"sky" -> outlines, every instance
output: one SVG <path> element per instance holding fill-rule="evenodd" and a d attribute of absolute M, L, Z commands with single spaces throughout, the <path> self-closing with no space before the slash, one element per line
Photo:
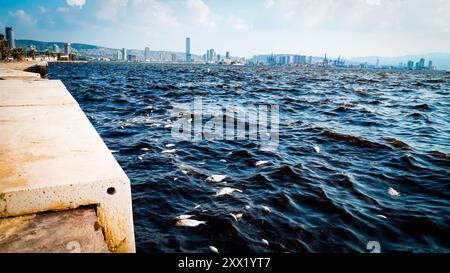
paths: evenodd
<path fill-rule="evenodd" d="M 0 0 L 0 28 L 3 33 L 5 26 L 13 26 L 16 39 L 32 39 L 44 41 L 66 41 L 92 44 L 115 48 L 142 49 L 148 45 L 152 50 L 185 51 L 185 37 L 191 37 L 191 50 L 193 54 L 204 54 L 208 48 L 213 48 L 220 53 L 230 51 L 233 56 L 250 57 L 255 54 L 283 53 L 322 56 L 326 53 L 330 56 L 356 57 L 361 56 L 397 56 L 438 52 L 450 52 L 450 0 L 163 0 Z"/>

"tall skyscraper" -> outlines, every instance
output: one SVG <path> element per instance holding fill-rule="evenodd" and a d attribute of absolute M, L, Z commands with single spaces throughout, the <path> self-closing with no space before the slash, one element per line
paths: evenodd
<path fill-rule="evenodd" d="M 15 45 L 14 32 L 12 27 L 6 27 L 5 30 L 6 38 L 8 41 L 8 48 L 11 49 L 15 48 Z"/>
<path fill-rule="evenodd" d="M 308 64 L 311 65 L 312 63 L 312 56 L 309 56 L 308 60 Z"/>
<path fill-rule="evenodd" d="M 127 50 L 128 49 L 124 48 L 122 50 L 122 59 L 123 61 L 127 61 Z"/>
<path fill-rule="evenodd" d="M 71 43 L 65 43 L 64 46 L 64 53 L 65 55 L 69 55 L 70 54 L 72 49 L 71 48 Z"/>
<path fill-rule="evenodd" d="M 414 68 L 414 61 L 410 60 L 407 62 L 407 69 L 409 70 L 413 70 Z"/>
<path fill-rule="evenodd" d="M 117 60 L 119 61 L 123 59 L 122 57 L 121 50 L 118 50 L 117 53 Z"/>
<path fill-rule="evenodd" d="M 145 60 L 146 62 L 150 61 L 150 49 L 151 48 L 147 47 L 145 49 Z"/>
<path fill-rule="evenodd" d="M 216 53 L 214 49 L 210 49 L 209 51 L 208 49 L 206 56 L 207 54 L 206 59 L 207 63 L 215 63 L 217 58 L 217 57 Z"/>
<path fill-rule="evenodd" d="M 421 69 L 425 68 L 425 59 L 423 58 L 422 57 L 419 61 L 419 68 L 421 68 Z"/>
<path fill-rule="evenodd" d="M 428 67 L 429 70 L 433 70 L 433 64 L 432 60 L 429 60 Z"/>
<path fill-rule="evenodd" d="M 186 62 L 191 62 L 191 58 L 190 43 L 190 37 L 187 37 L 186 40 Z"/>
<path fill-rule="evenodd" d="M 230 59 L 230 53 L 228 50 L 226 53 L 226 59 Z"/>

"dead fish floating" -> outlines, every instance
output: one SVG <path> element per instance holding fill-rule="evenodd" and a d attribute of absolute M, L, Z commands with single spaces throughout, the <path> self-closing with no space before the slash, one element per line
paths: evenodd
<path fill-rule="evenodd" d="M 385 217 L 387 216 L 380 214 L 375 215 L 383 219 L 387 219 L 387 217 Z"/>
<path fill-rule="evenodd" d="M 267 206 L 263 205 L 262 207 L 261 205 L 262 210 L 264 210 L 266 212 L 271 213 L 271 209 Z"/>
<path fill-rule="evenodd" d="M 255 166 L 261 166 L 265 165 L 269 163 L 269 161 L 257 161 L 255 164 Z"/>
<path fill-rule="evenodd" d="M 313 147 L 313 148 L 316 153 L 319 154 L 320 152 L 320 147 L 316 145 Z"/>
<path fill-rule="evenodd" d="M 262 239 L 261 242 L 267 246 L 269 246 L 269 242 L 265 239 Z"/>
<path fill-rule="evenodd" d="M 244 213 L 240 213 L 236 214 L 230 213 L 230 217 L 231 216 L 236 220 L 234 221 L 238 221 L 242 218 L 243 214 Z"/>
<path fill-rule="evenodd" d="M 209 182 L 214 182 L 219 183 L 226 179 L 229 176 L 225 175 L 213 175 L 211 176 L 210 176 L 205 180 Z"/>
<path fill-rule="evenodd" d="M 190 219 L 181 219 L 176 222 L 176 226 L 179 227 L 196 227 L 203 224 L 204 225 L 206 225 L 206 221 L 201 221 Z"/>
<path fill-rule="evenodd" d="M 213 246 L 209 246 L 209 248 L 212 252 L 216 253 L 220 253 L 219 252 L 217 248 Z"/>
<path fill-rule="evenodd" d="M 195 216 L 193 215 L 180 215 L 174 218 L 177 220 L 182 220 L 189 219 Z"/>
<path fill-rule="evenodd" d="M 231 195 L 229 196 L 233 195 L 234 192 L 238 192 L 242 193 L 242 190 L 237 189 L 228 187 L 224 187 L 226 188 L 223 188 L 215 195 L 216 197 L 226 195 Z"/>
<path fill-rule="evenodd" d="M 171 149 L 169 150 L 164 150 L 160 153 L 165 154 L 172 154 L 176 152 L 176 149 Z"/>
<path fill-rule="evenodd" d="M 388 194 L 392 197 L 399 197 L 400 195 L 400 193 L 396 190 L 391 187 L 388 189 Z"/>

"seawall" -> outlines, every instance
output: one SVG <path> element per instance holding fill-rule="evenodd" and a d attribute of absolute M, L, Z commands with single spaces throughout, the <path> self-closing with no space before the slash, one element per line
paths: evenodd
<path fill-rule="evenodd" d="M 134 229 L 133 224 L 130 181 L 79 106 L 61 81 L 41 79 L 40 74 L 32 73 L 4 68 L 0 66 L 0 252 L 135 252 Z"/>

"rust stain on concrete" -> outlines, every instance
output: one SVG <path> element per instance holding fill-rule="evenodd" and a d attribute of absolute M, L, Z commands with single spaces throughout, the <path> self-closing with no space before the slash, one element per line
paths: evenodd
<path fill-rule="evenodd" d="M 22 170 L 25 167 L 30 164 L 40 161 L 53 159 L 55 156 L 43 155 L 37 155 L 30 153 L 24 153 L 16 154 L 11 151 L 4 145 L 0 145 L 0 181 L 2 182 L 0 185 L 0 189 L 5 187 L 14 186 L 20 186 L 26 184 L 26 179 Z"/>

